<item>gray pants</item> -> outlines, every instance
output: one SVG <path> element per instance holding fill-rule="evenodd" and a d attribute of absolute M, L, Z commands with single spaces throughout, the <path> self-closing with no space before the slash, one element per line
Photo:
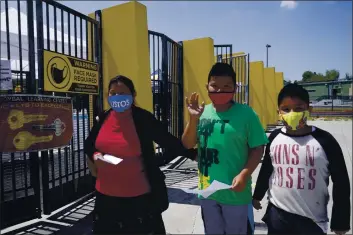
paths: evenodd
<path fill-rule="evenodd" d="M 254 228 L 253 216 L 252 205 L 242 205 L 238 206 L 228 205 L 221 204 L 213 200 L 203 199 L 201 201 L 202 217 L 204 224 L 205 234 L 253 234 Z"/>

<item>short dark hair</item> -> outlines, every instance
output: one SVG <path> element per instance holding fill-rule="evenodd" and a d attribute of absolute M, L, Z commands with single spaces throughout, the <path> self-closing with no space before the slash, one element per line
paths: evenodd
<path fill-rule="evenodd" d="M 128 87 L 128 88 L 132 94 L 135 94 L 136 92 L 135 87 L 132 80 L 127 77 L 122 75 L 119 75 L 115 77 L 110 80 L 109 84 L 108 89 L 110 89 L 113 83 L 114 84 L 120 82 L 121 82 Z"/>
<path fill-rule="evenodd" d="M 278 105 L 279 107 L 283 100 L 284 99 L 288 97 L 294 98 L 298 98 L 303 101 L 307 104 L 309 105 L 310 101 L 309 100 L 309 94 L 307 90 L 300 85 L 298 84 L 294 84 L 290 83 L 292 84 L 288 84 L 282 88 L 278 95 Z"/>
<path fill-rule="evenodd" d="M 236 74 L 233 68 L 230 64 L 226 63 L 218 62 L 214 64 L 211 69 L 208 76 L 208 82 L 209 82 L 212 76 L 230 76 L 233 81 L 235 85 L 236 83 Z"/>

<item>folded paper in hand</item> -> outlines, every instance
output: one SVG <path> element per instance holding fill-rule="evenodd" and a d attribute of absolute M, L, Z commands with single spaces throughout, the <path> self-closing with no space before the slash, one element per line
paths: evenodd
<path fill-rule="evenodd" d="M 187 193 L 196 194 L 198 194 L 205 198 L 209 197 L 211 195 L 217 191 L 220 190 L 226 189 L 230 189 L 231 187 L 231 185 L 225 184 L 216 180 L 214 180 L 207 188 L 202 190 L 198 189 L 181 189 Z"/>
<path fill-rule="evenodd" d="M 115 157 L 111 155 L 107 154 L 106 153 L 103 157 L 99 156 L 96 158 L 99 159 L 105 162 L 115 165 L 119 164 L 122 160 L 123 162 L 123 159 Z"/>

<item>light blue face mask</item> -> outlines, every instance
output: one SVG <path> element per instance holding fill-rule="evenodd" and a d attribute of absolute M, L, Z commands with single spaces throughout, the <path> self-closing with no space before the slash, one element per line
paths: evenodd
<path fill-rule="evenodd" d="M 114 111 L 119 112 L 123 112 L 126 110 L 130 109 L 133 102 L 133 98 L 132 95 L 112 95 L 114 96 L 109 96 L 108 99 L 109 104 Z"/>

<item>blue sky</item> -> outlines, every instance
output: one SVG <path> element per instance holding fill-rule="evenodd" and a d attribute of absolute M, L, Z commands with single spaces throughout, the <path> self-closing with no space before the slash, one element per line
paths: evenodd
<path fill-rule="evenodd" d="M 352 3 L 331 1 L 321 2 L 297 2 L 291 1 L 283 3 L 279 1 L 264 2 L 210 1 L 206 2 L 198 1 L 167 1 L 163 2 L 155 1 L 143 1 L 148 11 L 148 23 L 149 29 L 163 33 L 177 41 L 203 37 L 212 37 L 216 44 L 233 44 L 233 52 L 242 51 L 250 54 L 251 61 L 266 60 L 266 43 L 272 45 L 269 51 L 269 66 L 275 66 L 277 71 L 283 71 L 286 79 L 295 80 L 300 80 L 303 72 L 309 70 L 323 73 L 328 69 L 339 69 L 342 78 L 346 72 L 352 73 Z M 64 4 L 84 13 L 87 13 L 121 3 L 113 1 L 88 1 L 84 2 L 63 1 Z"/>
<path fill-rule="evenodd" d="M 319 2 L 271 1 L 267 2 L 259 1 L 209 1 L 205 2 L 199 1 L 141 1 L 147 6 L 148 14 L 148 23 L 149 29 L 163 33 L 167 35 L 176 41 L 187 40 L 202 37 L 212 37 L 216 44 L 233 44 L 233 52 L 243 51 L 250 54 L 251 61 L 266 61 L 266 44 L 272 45 L 269 51 L 269 66 L 275 66 L 277 71 L 284 72 L 285 79 L 300 80 L 303 72 L 307 70 L 324 73 L 328 69 L 339 69 L 342 78 L 347 72 L 352 74 L 352 1 L 325 1 Z M 119 1 L 60 1 L 65 5 L 86 14 L 115 5 L 123 3 Z M 14 1 L 9 3 L 14 6 Z"/>

